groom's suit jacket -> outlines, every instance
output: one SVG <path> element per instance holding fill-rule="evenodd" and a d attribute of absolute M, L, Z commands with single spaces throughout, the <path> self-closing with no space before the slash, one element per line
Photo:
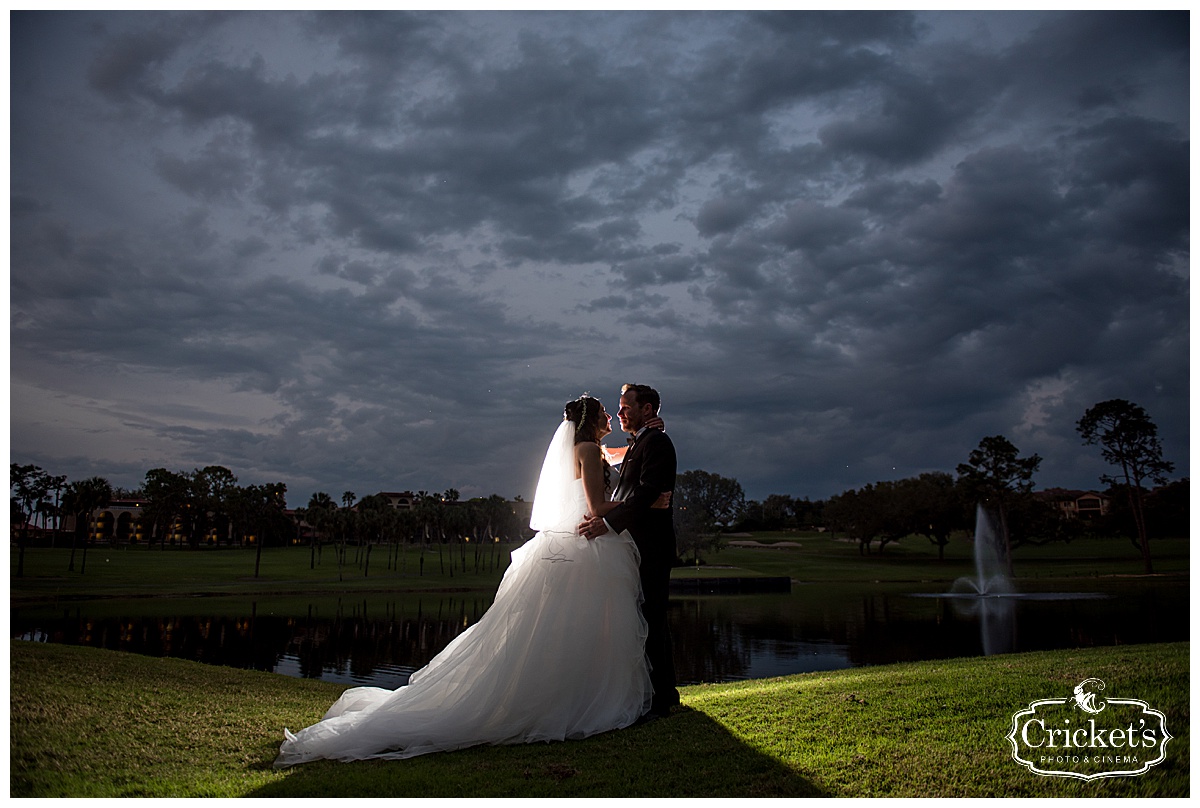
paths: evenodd
<path fill-rule="evenodd" d="M 673 491 L 676 479 L 676 453 L 672 442 L 665 432 L 655 429 L 644 429 L 627 452 L 621 467 L 619 480 L 612 497 L 621 503 L 606 514 L 605 520 L 614 531 L 619 532 L 628 529 L 641 554 L 643 566 L 670 566 L 676 554 L 673 514 L 673 506 L 665 508 L 650 508 L 663 492 Z"/>

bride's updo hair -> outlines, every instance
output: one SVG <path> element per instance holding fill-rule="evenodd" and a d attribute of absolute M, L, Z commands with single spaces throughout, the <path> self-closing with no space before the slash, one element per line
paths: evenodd
<path fill-rule="evenodd" d="M 588 395 L 584 395 L 579 398 L 566 404 L 564 408 L 564 418 L 576 425 L 575 437 L 574 442 L 577 444 L 583 442 L 596 442 L 600 436 L 602 406 L 600 401 Z"/>

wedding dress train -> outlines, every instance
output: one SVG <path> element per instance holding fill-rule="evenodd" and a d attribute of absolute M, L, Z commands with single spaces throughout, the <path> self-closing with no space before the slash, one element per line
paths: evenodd
<path fill-rule="evenodd" d="M 397 759 L 482 744 L 508 744 L 581 738 L 632 724 L 650 707 L 651 689 L 644 653 L 646 626 L 639 609 L 638 551 L 628 535 L 608 535 L 589 542 L 572 532 L 586 509 L 582 481 L 572 479 L 562 466 L 568 435 L 555 433 L 539 483 L 531 524 L 542 531 L 514 552 L 492 604 L 479 621 L 457 637 L 405 685 L 395 690 L 361 686 L 345 691 L 320 722 L 293 734 L 286 729 L 276 768 L 324 758 L 345 761 L 374 758 Z"/>

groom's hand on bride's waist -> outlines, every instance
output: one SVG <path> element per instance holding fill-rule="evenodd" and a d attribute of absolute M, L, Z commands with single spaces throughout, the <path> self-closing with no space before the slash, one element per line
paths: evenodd
<path fill-rule="evenodd" d="M 587 517 L 577 528 L 578 533 L 588 540 L 594 539 L 608 532 L 609 528 L 602 518 L 598 517 Z"/>

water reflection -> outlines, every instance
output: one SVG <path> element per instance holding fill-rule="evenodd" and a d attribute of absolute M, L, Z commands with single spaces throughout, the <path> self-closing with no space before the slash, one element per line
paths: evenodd
<path fill-rule="evenodd" d="M 707 597 L 671 600 L 670 618 L 675 654 L 677 677 L 681 684 L 730 681 L 823 670 L 834 670 L 855 666 L 847 644 L 827 639 L 806 621 L 794 622 L 786 614 L 790 596 L 757 595 L 740 597 Z"/>
<path fill-rule="evenodd" d="M 912 597 L 911 587 L 881 586 L 877 593 L 812 585 L 797 586 L 792 594 L 672 600 L 672 624 L 680 679 L 689 682 L 722 681 L 880 664 L 1027 651 L 1188 640 L 1189 634 L 1189 590 L 1185 580 L 1167 584 L 1104 583 L 1097 593 L 1031 593 L 987 605 L 957 603 L 953 599 Z"/>
<path fill-rule="evenodd" d="M 672 598 L 670 616 L 680 683 L 719 682 L 896 662 L 979 655 L 987 653 L 1186 640 L 1189 634 L 1187 580 L 1150 586 L 1109 584 L 1103 600 L 1061 600 L 1035 594 L 1006 600 L 1004 614 L 968 609 L 946 597 L 914 597 L 910 587 L 882 586 L 866 594 L 860 588 L 800 585 L 791 594 Z M 93 601 L 62 607 L 15 607 L 11 614 L 13 638 L 92 646 L 156 656 L 168 656 L 342 683 L 397 687 L 485 613 L 492 599 L 469 594 L 377 597 L 356 600 L 325 598 L 309 602 L 241 601 L 214 598 L 179 601 Z"/>
<path fill-rule="evenodd" d="M 477 597 L 440 597 L 401 604 L 395 601 L 379 604 L 373 610 L 366 600 L 349 603 L 323 601 L 308 605 L 302 616 L 251 602 L 248 617 L 208 613 L 163 618 L 120 614 L 104 615 L 89 610 L 113 608 L 111 603 L 79 605 L 60 610 L 54 617 L 36 609 L 13 610 L 12 627 L 15 639 L 83 645 L 159 657 L 170 657 L 349 684 L 366 684 L 394 688 L 407 683 L 409 675 L 427 662 L 484 613 L 491 600 Z"/>
<path fill-rule="evenodd" d="M 273 669 L 277 672 L 350 684 L 368 684 L 391 688 L 406 684 L 411 673 L 423 666 L 455 638 L 479 619 L 491 602 L 480 598 L 465 599 L 449 597 L 430 602 L 420 599 L 412 611 L 397 610 L 395 602 L 386 604 L 383 616 L 372 616 L 365 601 L 350 614 L 339 614 L 331 622 L 312 609 L 304 620 L 288 620 L 288 638 Z"/>

